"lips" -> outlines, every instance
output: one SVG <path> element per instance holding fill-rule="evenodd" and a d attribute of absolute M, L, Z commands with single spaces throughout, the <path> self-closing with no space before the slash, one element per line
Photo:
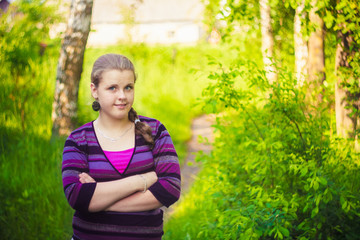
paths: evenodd
<path fill-rule="evenodd" d="M 114 104 L 114 106 L 120 109 L 124 109 L 127 105 L 126 103 L 122 104 Z"/>

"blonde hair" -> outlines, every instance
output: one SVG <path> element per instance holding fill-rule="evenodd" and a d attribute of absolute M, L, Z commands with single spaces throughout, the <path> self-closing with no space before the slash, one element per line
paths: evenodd
<path fill-rule="evenodd" d="M 102 77 L 103 72 L 111 70 L 121 70 L 119 71 L 129 70 L 133 72 L 134 76 L 134 81 L 136 81 L 136 77 L 135 70 L 133 63 L 126 57 L 122 55 L 116 54 L 107 54 L 100 56 L 94 63 L 91 75 L 91 82 L 97 87 Z"/>

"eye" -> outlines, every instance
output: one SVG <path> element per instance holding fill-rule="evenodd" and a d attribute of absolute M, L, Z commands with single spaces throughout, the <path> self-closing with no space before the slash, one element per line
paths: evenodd
<path fill-rule="evenodd" d="M 129 90 L 133 89 L 133 86 L 129 85 L 128 84 L 125 88 L 125 90 Z"/>
<path fill-rule="evenodd" d="M 112 86 L 107 89 L 112 91 L 116 89 L 116 87 L 114 86 Z"/>

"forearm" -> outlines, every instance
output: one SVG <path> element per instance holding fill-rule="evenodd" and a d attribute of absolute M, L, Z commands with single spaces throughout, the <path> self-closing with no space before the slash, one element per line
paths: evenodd
<path fill-rule="evenodd" d="M 96 212 L 104 210 L 118 201 L 134 193 L 143 189 L 144 187 L 144 183 L 140 176 L 137 175 L 118 180 L 106 182 L 98 182 L 91 200 L 89 206 L 89 212 Z"/>
<path fill-rule="evenodd" d="M 131 195 L 116 202 L 106 209 L 106 211 L 127 212 L 136 212 L 152 210 L 158 208 L 162 207 L 162 204 L 156 199 L 152 193 L 149 190 L 144 193 L 142 192 L 137 192 Z"/>

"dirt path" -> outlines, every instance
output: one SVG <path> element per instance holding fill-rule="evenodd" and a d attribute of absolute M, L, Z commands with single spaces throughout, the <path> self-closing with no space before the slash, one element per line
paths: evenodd
<path fill-rule="evenodd" d="M 194 182 L 201 167 L 201 163 L 195 162 L 195 155 L 198 151 L 202 151 L 205 153 L 209 153 L 211 150 L 211 145 L 203 143 L 199 143 L 199 137 L 200 135 L 203 139 L 207 138 L 209 142 L 213 142 L 213 130 L 211 126 L 215 119 L 213 115 L 203 115 L 193 120 L 191 128 L 192 132 L 192 136 L 191 140 L 187 143 L 188 149 L 187 156 L 183 165 L 181 168 L 182 188 L 181 193 L 182 196 L 187 193 L 190 188 L 191 184 Z M 164 212 L 164 216 L 165 222 L 171 214 L 176 208 L 177 203 L 168 208 L 169 209 L 163 208 Z"/>

